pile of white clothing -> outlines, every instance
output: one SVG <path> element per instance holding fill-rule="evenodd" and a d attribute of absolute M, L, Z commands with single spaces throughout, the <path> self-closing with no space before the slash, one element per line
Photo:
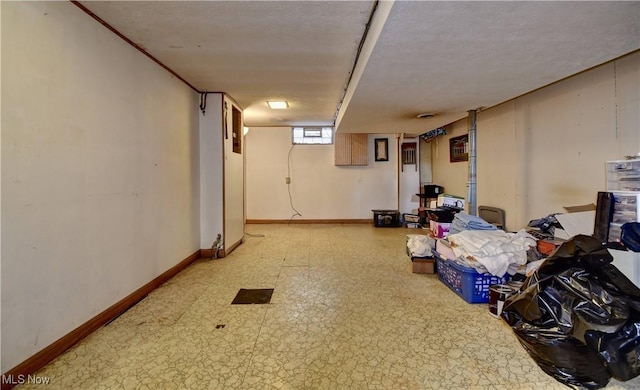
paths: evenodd
<path fill-rule="evenodd" d="M 527 252 L 530 248 L 536 246 L 536 239 L 524 230 L 514 233 L 510 233 L 499 230 L 467 230 L 454 234 L 450 234 L 447 238 L 450 243 L 455 255 L 462 259 L 467 260 L 468 264 L 472 265 L 476 262 L 480 263 L 481 267 L 475 267 L 479 271 L 484 269 L 495 276 L 503 277 L 507 272 L 512 276 L 523 266 L 527 263 Z"/>
<path fill-rule="evenodd" d="M 410 256 L 415 257 L 433 257 L 432 249 L 435 245 L 435 240 L 425 235 L 413 235 L 407 235 L 407 248 L 410 253 Z"/>

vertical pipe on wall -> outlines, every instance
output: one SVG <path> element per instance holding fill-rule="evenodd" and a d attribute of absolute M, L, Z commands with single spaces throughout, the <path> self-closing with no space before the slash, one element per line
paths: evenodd
<path fill-rule="evenodd" d="M 397 205 L 397 209 L 400 210 L 400 197 L 401 189 L 400 191 L 401 184 L 400 179 L 401 181 L 401 174 L 403 171 L 403 166 L 402 162 L 401 149 L 404 139 L 404 133 L 399 133 L 396 138 L 397 138 L 397 142 L 396 147 L 397 151 L 396 156 L 397 154 L 396 164 L 397 162 L 396 176 L 396 180 L 397 192 L 396 197 Z"/>
<path fill-rule="evenodd" d="M 477 110 L 469 110 L 469 122 L 468 141 L 469 149 L 468 153 L 469 159 L 468 198 L 469 214 L 476 215 L 476 118 Z"/>

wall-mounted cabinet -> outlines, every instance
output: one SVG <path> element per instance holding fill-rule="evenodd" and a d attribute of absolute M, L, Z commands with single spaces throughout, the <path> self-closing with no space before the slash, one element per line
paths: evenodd
<path fill-rule="evenodd" d="M 336 133 L 334 142 L 335 156 L 335 166 L 363 166 L 368 164 L 368 134 L 354 133 Z"/>

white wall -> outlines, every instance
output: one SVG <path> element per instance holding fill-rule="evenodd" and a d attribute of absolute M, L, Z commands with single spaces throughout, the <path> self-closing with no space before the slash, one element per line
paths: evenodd
<path fill-rule="evenodd" d="M 615 83 L 616 121 L 616 136 L 618 140 L 617 144 L 618 148 L 616 156 L 632 155 L 636 155 L 640 154 L 640 52 L 637 52 L 633 55 L 627 56 L 618 60 L 613 63 L 613 76 L 616 81 Z"/>
<path fill-rule="evenodd" d="M 468 124 L 466 119 L 446 126 L 447 135 L 438 137 L 430 142 L 432 150 L 432 165 L 433 183 L 444 187 L 444 193 L 463 197 L 467 198 L 468 166 L 468 162 L 458 162 L 450 163 L 449 148 L 449 138 L 456 137 L 468 133 Z"/>
<path fill-rule="evenodd" d="M 368 165 L 347 167 L 334 165 L 334 145 L 295 145 L 292 150 L 291 131 L 290 127 L 275 127 L 273 128 L 250 128 L 246 138 L 247 219 L 280 220 L 287 220 L 295 214 L 291 207 L 285 179 L 288 174 L 288 161 L 290 152 L 291 195 L 294 207 L 303 215 L 295 219 L 373 219 L 372 209 L 398 209 L 397 182 L 397 144 L 395 135 L 376 135 L 377 138 L 389 137 L 389 161 L 375 162 L 372 135 L 368 138 Z"/>
<path fill-rule="evenodd" d="M 640 150 L 640 51 L 479 113 L 477 127 L 477 204 L 500 207 L 506 210 L 507 228 L 512 230 L 524 227 L 531 219 L 543 217 L 551 213 L 564 212 L 563 206 L 595 203 L 597 191 L 605 189 L 605 160 L 622 159 L 626 155 L 636 155 Z M 448 127 L 448 134 L 434 146 L 434 182 L 445 186 L 446 192 L 461 190 L 467 181 L 467 163 L 448 163 L 448 138 L 462 134 L 468 130 L 467 120 L 461 120 Z"/>
<path fill-rule="evenodd" d="M 7 371 L 85 322 L 199 249 L 199 182 L 197 94 L 69 2 L 1 2 L 2 46 L 2 330 L 2 373 Z"/>

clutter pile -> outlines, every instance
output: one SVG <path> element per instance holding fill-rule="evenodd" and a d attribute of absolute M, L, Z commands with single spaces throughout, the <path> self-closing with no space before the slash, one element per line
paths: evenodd
<path fill-rule="evenodd" d="M 494 225 L 478 217 L 470 215 L 460 210 L 447 209 L 427 210 L 431 224 L 430 234 L 436 246 L 431 249 L 436 262 L 438 278 L 454 292 L 469 303 L 489 303 L 490 285 L 503 284 L 514 278 L 518 280 L 524 279 L 525 265 L 529 258 L 528 252 L 537 241 L 525 232 L 509 233 L 499 229 Z M 453 228 L 442 235 L 443 229 L 447 229 Z"/>
<path fill-rule="evenodd" d="M 542 218 L 532 220 L 528 223 L 528 227 L 537 228 L 541 237 L 553 238 L 555 233 L 555 228 L 561 228 L 561 226 L 557 220 L 556 217 L 557 214 L 551 214 Z"/>
<path fill-rule="evenodd" d="M 516 233 L 511 233 L 497 230 L 465 230 L 448 236 L 448 240 L 458 260 L 467 266 L 472 267 L 480 273 L 486 272 L 502 278 L 507 273 L 512 276 L 518 273 L 525 274 L 528 257 L 527 252 L 536 245 L 536 239 L 523 230 Z"/>
<path fill-rule="evenodd" d="M 612 256 L 595 237 L 584 235 L 577 235 L 559 246 L 525 282 L 519 292 L 506 299 L 501 316 L 511 327 L 522 345 L 543 371 L 566 385 L 592 389 L 604 387 L 612 377 L 624 381 L 640 375 L 640 289 L 612 264 Z"/>
<path fill-rule="evenodd" d="M 435 246 L 435 240 L 429 236 L 414 234 L 409 234 L 407 237 L 407 241 L 406 250 L 407 254 L 411 259 L 411 268 L 413 273 L 432 274 L 436 272 L 436 265 L 432 250 Z"/>
<path fill-rule="evenodd" d="M 429 221 L 429 227 L 430 233 L 433 237 L 438 238 L 446 237 L 450 232 L 451 223 L 455 217 L 457 210 L 445 208 L 439 209 L 433 209 L 427 210 L 427 214 Z"/>

